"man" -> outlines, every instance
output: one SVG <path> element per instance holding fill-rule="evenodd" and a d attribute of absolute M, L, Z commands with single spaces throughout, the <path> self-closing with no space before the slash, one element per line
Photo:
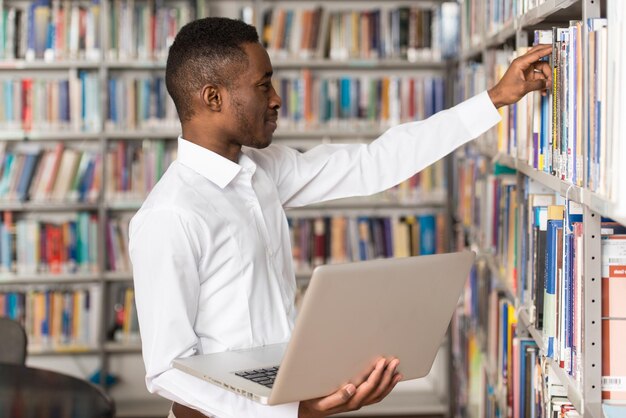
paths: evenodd
<path fill-rule="evenodd" d="M 321 145 L 305 153 L 271 144 L 281 100 L 271 84 L 272 65 L 253 27 L 241 22 L 223 18 L 205 18 L 182 27 L 169 52 L 166 70 L 167 88 L 175 103 L 182 125 L 177 160 L 170 166 L 133 219 L 130 228 L 130 249 L 148 390 L 174 401 L 172 416 L 179 418 L 194 416 L 237 417 L 321 417 L 354 409 L 382 400 L 401 378 L 397 359 L 381 359 L 364 383 L 348 385 L 327 397 L 278 406 L 263 406 L 170 367 L 175 358 L 288 341 L 295 320 L 294 299 L 296 287 L 292 264 L 288 226 L 283 208 L 300 206 L 343 197 L 374 194 L 403 181 L 499 122 L 497 107 L 516 102 L 529 91 L 549 88 L 550 72 L 546 63 L 536 62 L 552 48 L 539 46 L 515 61 L 497 86 L 459 105 L 420 122 L 409 123 L 390 129 L 370 145 Z"/>

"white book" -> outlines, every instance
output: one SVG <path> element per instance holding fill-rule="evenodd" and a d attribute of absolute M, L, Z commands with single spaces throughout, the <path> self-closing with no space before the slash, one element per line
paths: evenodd
<path fill-rule="evenodd" d="M 75 150 L 67 148 L 63 152 L 61 162 L 52 194 L 52 199 L 56 201 L 65 201 L 70 199 L 70 188 L 76 174 L 77 167 L 80 157 L 80 153 Z"/>

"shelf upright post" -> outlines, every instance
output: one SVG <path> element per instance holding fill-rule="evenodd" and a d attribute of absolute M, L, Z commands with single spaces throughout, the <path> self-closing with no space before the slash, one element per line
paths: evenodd
<path fill-rule="evenodd" d="M 100 34 L 99 78 L 100 82 L 100 108 L 99 147 L 101 153 L 100 176 L 102 180 L 97 199 L 98 227 L 98 260 L 99 280 L 101 291 L 100 327 L 99 340 L 100 372 L 100 385 L 107 392 L 106 380 L 109 369 L 109 360 L 105 349 L 106 341 L 106 330 L 108 302 L 108 287 L 105 279 L 106 263 L 105 239 L 106 223 L 106 217 L 104 193 L 106 189 L 106 180 L 104 163 L 106 159 L 107 140 L 104 127 L 107 115 L 108 73 L 105 57 L 108 50 L 108 41 L 109 13 L 110 7 L 109 0 L 101 0 L 100 20 L 99 24 Z"/>
<path fill-rule="evenodd" d="M 584 210 L 584 299 L 583 312 L 584 320 L 583 324 L 584 328 L 582 371 L 583 381 L 582 391 L 583 403 L 583 413 L 585 417 L 601 417 L 601 392 L 602 348 L 601 309 L 601 216 L 585 205 Z M 601 17 L 600 0 L 582 0 L 583 35 L 582 33 L 583 62 L 590 63 L 588 36 L 588 19 Z M 588 124 L 589 94 L 583 94 L 583 116 L 584 156 L 589 154 L 587 149 L 589 130 Z M 588 91 L 590 77 L 588 65 L 583 65 L 583 93 Z M 587 185 L 587 160 L 583 169 L 583 188 Z"/>
<path fill-rule="evenodd" d="M 583 209 L 583 246 L 584 250 L 583 293 L 583 325 L 582 378 L 583 384 L 581 389 L 583 401 L 583 411 L 578 411 L 586 417 L 601 418 L 601 383 L 602 357 L 601 302 L 601 216 L 585 205 Z"/>

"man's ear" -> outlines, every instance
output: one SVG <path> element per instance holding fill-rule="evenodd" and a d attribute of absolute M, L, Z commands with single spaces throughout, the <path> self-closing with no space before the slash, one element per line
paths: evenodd
<path fill-rule="evenodd" d="M 218 112 L 221 111 L 222 103 L 222 95 L 220 89 L 215 85 L 211 84 L 203 85 L 202 92 L 202 100 L 204 105 L 209 107 L 210 110 Z"/>

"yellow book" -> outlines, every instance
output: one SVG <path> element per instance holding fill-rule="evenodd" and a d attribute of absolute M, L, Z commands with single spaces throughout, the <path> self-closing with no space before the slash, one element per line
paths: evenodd
<path fill-rule="evenodd" d="M 71 336 L 73 341 L 79 341 L 81 326 L 81 309 L 82 303 L 81 292 L 74 292 L 73 297 L 73 309 L 71 319 L 72 329 Z"/>
<path fill-rule="evenodd" d="M 392 224 L 393 232 L 392 230 L 393 242 L 393 256 L 397 258 L 402 257 L 408 257 L 410 254 L 410 240 L 408 226 L 403 220 L 403 219 L 395 215 L 392 220 Z"/>
<path fill-rule="evenodd" d="M 550 220 L 560 220 L 564 219 L 565 207 L 566 206 L 560 205 L 550 205 L 552 206 L 548 206 L 548 214 L 547 219 Z"/>
<path fill-rule="evenodd" d="M 131 287 L 125 290 L 124 301 L 124 310 L 123 333 L 124 337 L 128 337 L 130 333 L 131 321 L 131 311 L 134 306 L 134 291 Z"/>

